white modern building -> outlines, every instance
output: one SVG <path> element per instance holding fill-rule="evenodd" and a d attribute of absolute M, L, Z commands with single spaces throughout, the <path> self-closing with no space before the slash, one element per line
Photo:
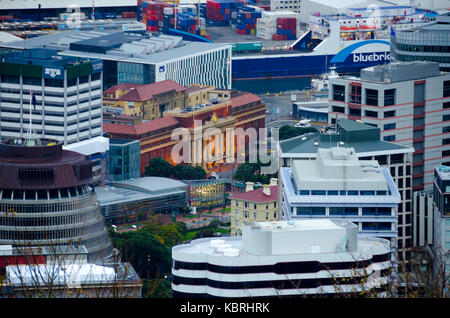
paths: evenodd
<path fill-rule="evenodd" d="M 329 88 L 329 123 L 333 123 L 340 118 L 359 120 L 367 124 L 380 128 L 383 140 L 414 148 L 413 160 L 412 185 L 413 191 L 432 191 L 434 167 L 439 164 L 450 165 L 450 73 L 439 72 L 439 63 L 433 62 L 416 61 L 414 62 L 399 62 L 362 69 L 360 77 L 346 76 L 330 79 Z"/>
<path fill-rule="evenodd" d="M 397 241 L 398 253 L 400 259 L 408 260 L 413 243 L 413 237 L 415 229 L 413 222 L 412 160 L 413 147 L 408 147 L 395 143 L 381 140 L 379 128 L 357 121 L 340 118 L 335 125 L 327 127 L 316 133 L 311 133 L 281 141 L 277 146 L 280 167 L 292 167 L 294 160 L 316 160 L 318 149 L 335 147 L 339 143 L 348 148 L 353 148 L 357 157 L 361 160 L 376 160 L 381 167 L 388 169 L 401 196 L 401 201 L 398 205 L 398 237 Z"/>
<path fill-rule="evenodd" d="M 212 43 L 184 41 L 182 37 L 162 34 L 158 35 L 145 35 L 114 30 L 94 30 L 90 31 L 69 30 L 16 42 L 8 42 L 0 46 L 18 50 L 29 48 L 51 48 L 58 51 L 59 55 L 89 59 L 98 59 L 103 61 L 103 88 L 106 89 L 116 84 L 125 83 L 148 84 L 170 79 L 184 86 L 189 86 L 195 84 L 213 86 L 219 89 L 231 89 L 231 45 L 222 43 Z"/>
<path fill-rule="evenodd" d="M 22 138 L 30 132 L 34 133 L 43 138 L 55 139 L 63 143 L 65 149 L 79 152 L 90 157 L 95 167 L 94 184 L 101 183 L 105 173 L 104 162 L 104 153 L 109 147 L 108 139 L 102 136 L 102 74 L 103 66 L 101 60 L 66 57 L 59 56 L 56 51 L 45 49 L 33 49 L 15 53 L 4 54 L 0 59 L 0 135 L 1 139 L 10 138 Z"/>
<path fill-rule="evenodd" d="M 390 282 L 392 273 L 391 251 L 387 240 L 376 238 L 358 238 L 356 225 L 346 220 L 317 219 L 289 221 L 244 223 L 242 236 L 233 237 L 197 239 L 188 244 L 178 245 L 172 248 L 173 265 L 172 270 L 173 279 L 172 286 L 173 298 L 218 297 L 259 297 L 356 295 L 362 291 L 382 291 L 384 286 Z"/>
<path fill-rule="evenodd" d="M 353 148 L 338 147 L 327 149 L 318 149 L 316 160 L 295 160 L 290 168 L 280 168 L 279 173 L 282 187 L 280 202 L 285 220 L 300 219 L 321 219 L 325 218 L 336 219 L 344 218 L 356 224 L 361 237 L 378 237 L 390 240 L 393 250 L 397 247 L 398 225 L 398 215 L 397 208 L 401 198 L 396 186 L 387 168 L 381 168 L 378 162 L 374 160 L 359 160 Z"/>

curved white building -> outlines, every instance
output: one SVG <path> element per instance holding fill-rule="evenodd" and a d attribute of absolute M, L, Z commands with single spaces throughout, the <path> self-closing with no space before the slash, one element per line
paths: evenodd
<path fill-rule="evenodd" d="M 391 252 L 388 241 L 380 238 L 370 238 L 358 239 L 356 225 L 346 220 L 317 219 L 289 221 L 244 223 L 242 236 L 217 239 L 210 238 L 194 240 L 189 244 L 175 246 L 172 250 L 173 265 L 172 272 L 173 276 L 172 289 L 174 298 L 210 297 L 240 297 L 303 296 L 330 296 L 342 294 L 358 295 L 362 290 L 381 290 L 391 280 Z"/>

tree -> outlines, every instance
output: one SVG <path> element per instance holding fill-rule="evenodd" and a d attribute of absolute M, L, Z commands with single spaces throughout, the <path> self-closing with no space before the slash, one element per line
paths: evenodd
<path fill-rule="evenodd" d="M 161 157 L 156 157 L 158 158 L 152 158 L 149 163 L 149 164 L 145 169 L 145 176 L 150 176 L 165 177 L 169 178 L 172 176 L 173 172 L 173 166 L 168 162 Z"/>
<path fill-rule="evenodd" d="M 169 247 L 164 245 L 158 237 L 146 230 L 140 229 L 137 231 L 118 233 L 113 233 L 112 237 L 113 243 L 121 251 L 122 259 L 129 261 L 143 281 L 143 296 L 149 297 L 158 292 L 159 288 L 164 285 L 163 283 L 165 279 L 171 272 L 171 251 Z"/>
<path fill-rule="evenodd" d="M 205 179 L 207 174 L 203 168 L 199 166 L 194 167 L 187 165 L 178 165 L 174 166 L 161 157 L 151 159 L 149 164 L 145 170 L 145 176 L 154 176 L 159 177 L 172 178 L 182 180 L 188 180 Z"/>
<path fill-rule="evenodd" d="M 235 180 L 243 182 L 259 182 L 264 184 L 268 184 L 270 182 L 270 178 L 277 178 L 277 173 L 269 175 L 265 175 L 261 174 L 261 167 L 269 165 L 271 163 L 263 164 L 259 160 L 255 163 L 244 163 L 240 165 L 233 176 Z"/>
<path fill-rule="evenodd" d="M 287 125 L 283 125 L 279 130 L 279 139 L 280 141 L 298 136 L 311 132 L 317 132 L 317 129 L 313 127 L 295 127 Z"/>

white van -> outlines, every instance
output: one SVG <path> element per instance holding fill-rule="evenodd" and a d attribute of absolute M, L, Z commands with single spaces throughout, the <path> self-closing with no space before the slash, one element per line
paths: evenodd
<path fill-rule="evenodd" d="M 311 120 L 307 119 L 302 120 L 298 121 L 295 125 L 295 127 L 299 127 L 303 128 L 307 127 L 311 127 Z"/>

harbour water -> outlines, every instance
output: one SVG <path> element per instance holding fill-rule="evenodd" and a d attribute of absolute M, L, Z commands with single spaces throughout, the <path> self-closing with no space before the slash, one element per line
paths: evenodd
<path fill-rule="evenodd" d="M 253 80 L 238 80 L 232 82 L 232 88 L 241 91 L 245 91 L 250 92 L 255 94 L 276 93 L 291 91 L 295 91 L 302 90 L 306 88 L 311 86 L 311 77 L 299 77 L 295 78 L 279 78 L 275 79 Z"/>

